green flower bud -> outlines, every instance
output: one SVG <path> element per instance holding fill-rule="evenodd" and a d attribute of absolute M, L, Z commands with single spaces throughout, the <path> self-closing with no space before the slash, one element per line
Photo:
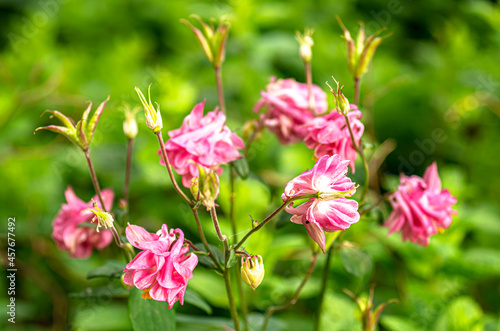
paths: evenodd
<path fill-rule="evenodd" d="M 332 77 L 336 84 L 337 89 L 336 92 L 333 89 L 327 82 L 325 83 L 329 86 L 330 90 L 334 96 L 335 103 L 337 112 L 338 112 L 343 115 L 346 115 L 350 110 L 350 104 L 348 99 L 342 94 L 343 86 L 339 88 L 339 83 Z"/>
<path fill-rule="evenodd" d="M 151 83 L 148 88 L 148 101 L 138 87 L 134 87 L 140 99 L 145 111 L 145 119 L 147 127 L 152 130 L 156 133 L 162 129 L 162 119 L 159 106 L 157 103 L 157 109 L 155 109 L 151 102 L 150 91 Z"/>
<path fill-rule="evenodd" d="M 311 48 L 314 44 L 312 37 L 312 35 L 314 31 L 313 29 L 306 28 L 303 35 L 298 31 L 296 31 L 296 38 L 300 45 L 300 50 L 299 48 L 300 55 L 303 61 L 306 62 L 310 62 L 312 58 L 312 50 Z"/>

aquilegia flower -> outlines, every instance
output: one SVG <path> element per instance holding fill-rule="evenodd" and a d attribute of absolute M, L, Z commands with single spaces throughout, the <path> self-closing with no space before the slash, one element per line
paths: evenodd
<path fill-rule="evenodd" d="M 446 189 L 441 190 L 441 183 L 438 172 L 436 163 L 434 161 L 426 170 L 423 178 L 416 176 L 409 177 L 402 174 L 400 180 L 400 184 L 397 191 L 391 197 L 391 203 L 393 210 L 389 217 L 383 225 L 389 229 L 389 234 L 396 232 L 401 231 L 403 241 L 409 240 L 422 246 L 428 245 L 430 241 L 430 236 L 449 227 L 452 221 L 452 215 L 457 213 L 451 207 L 457 202 L 456 198 Z"/>
<path fill-rule="evenodd" d="M 325 155 L 332 155 L 339 154 L 344 160 L 349 160 L 352 171 L 354 174 L 357 153 L 353 145 L 349 130 L 347 127 L 345 117 L 337 112 L 333 112 L 327 115 L 319 117 L 313 119 L 304 126 L 307 130 L 307 134 L 305 138 L 305 143 L 308 148 L 313 149 L 315 158 L 319 158 Z M 355 105 L 351 105 L 351 110 L 347 113 L 356 144 L 359 144 L 364 131 L 364 126 L 359 119 L 361 118 L 362 114 Z"/>
<path fill-rule="evenodd" d="M 145 292 L 141 295 L 145 299 L 153 299 L 159 301 L 168 301 L 169 309 L 173 307 L 174 303 L 178 301 L 183 305 L 188 280 L 193 277 L 193 271 L 198 262 L 197 256 L 193 253 L 188 254 L 189 248 L 184 245 L 184 233 L 179 229 L 170 229 L 164 224 L 161 229 L 157 234 L 148 232 L 143 228 L 139 226 L 129 224 L 126 229 L 126 237 L 133 246 L 142 250 L 133 260 L 129 262 L 124 270 L 125 273 L 123 279 L 124 283 L 135 286 Z"/>
<path fill-rule="evenodd" d="M 296 207 L 293 207 L 293 201 L 284 209 L 292 215 L 291 221 L 298 224 L 303 224 L 306 228 L 311 238 L 325 251 L 325 236 L 324 231 L 331 232 L 348 229 L 350 225 L 359 221 L 360 216 L 358 212 L 358 203 L 354 200 L 345 198 L 353 195 L 356 190 L 355 184 L 346 176 L 349 161 L 341 159 L 340 155 L 329 156 L 325 155 L 318 160 L 311 170 L 306 171 L 288 183 L 281 197 L 283 201 L 287 201 L 288 199 L 311 194 L 316 195 L 313 197 L 309 197 L 307 201 Z"/>
<path fill-rule="evenodd" d="M 109 245 L 113 239 L 111 231 L 106 229 L 98 232 L 95 227 L 85 226 L 81 226 L 85 223 L 90 223 L 95 215 L 88 209 L 93 207 L 92 200 L 97 201 L 97 206 L 102 207 L 96 195 L 90 202 L 85 202 L 78 198 L 71 187 L 68 187 L 64 193 L 68 204 L 63 204 L 61 208 L 53 222 L 53 231 L 52 236 L 59 250 L 68 251 L 70 256 L 83 259 L 87 258 L 91 255 L 93 248 L 101 249 Z M 114 197 L 114 192 L 110 189 L 106 189 L 101 192 L 104 203 L 107 211 L 111 209 Z"/>
<path fill-rule="evenodd" d="M 203 112 L 205 100 L 195 106 L 192 111 L 184 120 L 182 126 L 178 129 L 169 132 L 170 139 L 165 143 L 165 149 L 174 170 L 182 176 L 182 182 L 185 187 L 190 188 L 192 178 L 198 177 L 198 165 L 214 169 L 220 176 L 222 169 L 218 166 L 223 163 L 227 163 L 242 157 L 237 151 L 244 148 L 244 144 L 243 140 L 230 130 L 225 124 L 226 118 L 224 114 L 216 109 L 203 116 Z M 165 165 L 163 158 L 160 158 L 160 164 Z M 157 152 L 161 156 L 161 149 Z"/>
<path fill-rule="evenodd" d="M 261 98 L 254 108 L 254 112 L 258 112 L 262 108 L 267 108 L 266 112 L 262 113 L 260 119 L 265 126 L 276 135 L 282 144 L 291 144 L 297 142 L 302 141 L 308 132 L 302 125 L 313 119 L 314 115 L 309 106 L 308 90 L 307 84 L 299 83 L 292 79 L 278 79 L 272 77 L 265 91 L 261 91 Z M 316 114 L 321 114 L 326 112 L 328 108 L 326 93 L 322 89 L 313 84 L 312 89 L 315 110 Z"/>

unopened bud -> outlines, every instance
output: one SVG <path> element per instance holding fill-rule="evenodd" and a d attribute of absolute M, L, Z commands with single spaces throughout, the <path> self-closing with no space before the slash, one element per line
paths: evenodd
<path fill-rule="evenodd" d="M 125 114 L 126 117 L 124 122 L 123 123 L 123 129 L 124 133 L 127 138 L 131 139 L 135 138 L 138 132 L 138 128 L 137 123 L 135 117 L 135 112 L 131 111 L 126 111 Z"/>
<path fill-rule="evenodd" d="M 336 84 L 337 91 L 332 90 L 334 89 L 327 83 L 329 82 L 325 83 L 329 86 L 330 90 L 334 96 L 335 103 L 337 112 L 343 115 L 347 115 L 347 114 L 350 110 L 351 107 L 348 99 L 344 96 L 342 92 L 343 86 L 339 88 L 339 83 L 332 77 Z"/>
<path fill-rule="evenodd" d="M 162 119 L 159 106 L 157 103 L 157 109 L 154 108 L 151 101 L 150 91 L 151 83 L 148 88 L 148 101 L 138 87 L 134 87 L 140 99 L 145 111 L 145 121 L 148 128 L 152 130 L 156 133 L 162 129 Z"/>
<path fill-rule="evenodd" d="M 297 30 L 296 34 L 296 38 L 300 45 L 300 50 L 299 48 L 301 58 L 305 62 L 310 62 L 312 58 L 312 50 L 311 48 L 314 44 L 312 37 L 312 35 L 314 31 L 312 29 L 306 28 L 303 35 L 299 32 Z"/>
<path fill-rule="evenodd" d="M 241 276 L 243 281 L 249 285 L 254 290 L 259 286 L 263 279 L 265 273 L 263 261 L 262 257 L 259 255 L 248 257 L 242 257 Z"/>
<path fill-rule="evenodd" d="M 219 194 L 219 177 L 214 169 L 208 169 L 198 164 L 197 163 L 199 174 L 199 176 L 192 179 L 190 189 L 193 196 L 197 201 L 203 199 L 202 204 L 209 210 L 215 206 L 215 201 Z"/>

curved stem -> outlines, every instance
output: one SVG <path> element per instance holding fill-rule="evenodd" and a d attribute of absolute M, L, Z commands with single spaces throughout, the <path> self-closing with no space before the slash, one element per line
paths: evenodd
<path fill-rule="evenodd" d="M 218 66 L 214 66 L 214 71 L 215 71 L 217 87 L 219 103 L 220 108 L 223 114 L 225 114 L 226 113 L 225 104 L 224 98 L 222 80 L 221 71 L 221 67 L 220 65 Z"/>
<path fill-rule="evenodd" d="M 361 197 L 361 203 L 363 202 L 369 185 L 369 171 L 368 164 L 364 155 L 364 153 L 362 147 L 355 142 L 354 134 L 353 134 L 349 118 L 347 114 L 344 116 L 350 135 L 352 144 L 356 151 L 360 156 L 363 163 L 363 165 L 365 172 L 365 181 Z"/>
<path fill-rule="evenodd" d="M 97 178 L 92 162 L 90 156 L 89 151 L 90 150 L 86 149 L 84 151 L 86 158 L 91 177 L 92 182 L 97 195 L 101 204 L 101 208 L 106 212 L 107 211 L 105 206 L 103 200 L 101 192 Z"/>
<path fill-rule="evenodd" d="M 227 242 L 227 238 L 226 236 L 222 234 L 219 224 L 216 212 L 215 207 L 213 207 L 210 209 L 210 213 L 213 224 L 217 234 L 219 240 L 224 242 L 225 243 Z"/>
<path fill-rule="evenodd" d="M 270 221 L 291 202 L 301 199 L 318 197 L 317 196 L 317 194 L 308 194 L 310 195 L 306 195 L 294 197 L 287 200 L 271 214 L 267 217 L 260 223 L 254 228 L 247 233 L 236 245 L 233 249 L 238 249 L 251 235 L 259 230 L 266 224 Z"/>
<path fill-rule="evenodd" d="M 238 316 L 231 285 L 230 270 L 229 268 L 225 268 L 223 274 L 226 287 L 226 290 L 229 302 L 229 306 L 232 319 L 234 323 L 234 326 L 236 331 L 240 331 L 240 328 Z"/>
<path fill-rule="evenodd" d="M 185 194 L 180 188 L 177 183 L 172 171 L 172 168 L 167 155 L 165 151 L 165 148 L 163 140 L 161 133 L 161 130 L 154 133 L 156 134 L 159 143 L 163 159 L 166 165 L 167 170 L 172 183 L 174 187 L 174 188 L 177 192 L 184 200 L 191 208 L 192 204 L 188 197 Z"/>
<path fill-rule="evenodd" d="M 209 254 L 209 256 L 212 261 L 219 272 L 223 273 L 223 271 L 222 267 L 219 262 L 215 257 L 207 241 L 202 228 L 198 213 L 196 209 L 191 209 L 196 222 L 199 235 L 202 242 L 205 247 L 206 250 Z"/>
<path fill-rule="evenodd" d="M 280 306 L 272 306 L 267 310 L 263 326 L 261 331 L 265 331 L 267 327 L 270 318 L 274 312 L 285 310 L 296 303 L 300 294 L 313 272 L 317 259 L 319 253 L 314 253 L 311 258 L 311 263 L 309 267 L 308 271 L 303 280 L 299 286 L 295 294 L 292 298 L 287 304 Z"/>
<path fill-rule="evenodd" d="M 321 285 L 320 295 L 318 305 L 317 313 L 315 317 L 314 331 L 320 331 L 321 321 L 322 308 L 326 291 L 328 281 L 328 277 L 330 265 L 331 257 L 333 250 L 334 245 L 331 245 L 328 250 L 327 252 L 325 264 L 323 271 Z"/>

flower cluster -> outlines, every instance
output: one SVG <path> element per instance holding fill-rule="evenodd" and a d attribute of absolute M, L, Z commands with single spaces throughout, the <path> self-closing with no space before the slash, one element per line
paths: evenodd
<path fill-rule="evenodd" d="M 211 169 L 221 174 L 222 170 L 219 166 L 223 163 L 227 163 L 240 158 L 239 150 L 244 148 L 244 142 L 225 125 L 226 119 L 224 114 L 216 109 L 203 116 L 205 100 L 195 106 L 190 114 L 185 118 L 181 127 L 175 130 L 169 131 L 170 138 L 165 145 L 165 149 L 168 157 L 175 171 L 181 175 L 183 185 L 188 188 L 191 186 L 191 179 L 199 176 L 198 165 Z M 163 158 L 160 158 L 160 164 L 165 165 Z M 161 149 L 157 152 L 161 156 Z"/>
<path fill-rule="evenodd" d="M 261 123 L 276 135 L 282 144 L 290 144 L 302 141 L 307 134 L 307 130 L 304 125 L 313 119 L 313 112 L 310 108 L 308 88 L 306 84 L 299 83 L 292 79 L 278 79 L 272 77 L 265 91 L 261 91 L 261 98 L 255 106 L 253 111 L 257 112 L 262 108 L 266 108 L 266 111 L 260 115 Z M 323 114 L 328 110 L 327 97 L 324 91 L 316 85 L 312 85 L 311 93 L 316 114 Z"/>
<path fill-rule="evenodd" d="M 96 228 L 82 225 L 86 223 L 90 223 L 95 215 L 88 209 L 93 207 L 92 200 L 98 200 L 96 195 L 91 201 L 87 203 L 78 198 L 71 187 L 68 187 L 65 192 L 67 204 L 63 204 L 52 224 L 53 228 L 52 237 L 60 250 L 67 251 L 71 257 L 86 259 L 90 256 L 94 248 L 101 249 L 109 245 L 113 239 L 112 234 L 109 230 L 103 230 L 98 232 Z M 102 196 L 106 210 L 110 210 L 114 199 L 114 192 L 110 189 L 106 189 L 102 191 Z M 99 201 L 95 205 L 102 207 Z"/>
<path fill-rule="evenodd" d="M 169 309 L 173 307 L 174 303 L 178 301 L 183 304 L 187 284 L 189 279 L 193 278 L 193 271 L 198 262 L 197 256 L 193 253 L 188 254 L 189 248 L 184 245 L 184 233 L 179 229 L 170 229 L 164 224 L 158 234 L 148 232 L 143 228 L 139 226 L 129 224 L 126 230 L 126 236 L 130 243 L 135 247 L 142 250 L 133 260 L 128 263 L 124 271 L 125 273 L 123 279 L 124 283 L 135 286 L 144 291 L 143 299 L 153 299 L 159 301 L 168 301 Z"/>
<path fill-rule="evenodd" d="M 307 147 L 313 150 L 315 158 L 319 158 L 325 155 L 332 155 L 339 154 L 345 160 L 349 160 L 351 169 L 354 174 L 355 167 L 355 161 L 357 157 L 357 151 L 353 145 L 349 130 L 344 116 L 337 112 L 331 112 L 330 114 L 313 119 L 305 125 L 308 133 L 305 138 L 305 143 Z M 355 143 L 359 145 L 364 131 L 364 126 L 359 119 L 361 118 L 362 114 L 355 105 L 351 105 L 351 110 L 347 114 L 354 137 Z"/>
<path fill-rule="evenodd" d="M 404 241 L 409 240 L 420 245 L 425 246 L 429 244 L 431 236 L 449 227 L 452 221 L 452 214 L 456 213 L 451 207 L 457 202 L 456 198 L 450 194 L 448 190 L 442 189 L 436 163 L 434 161 L 426 170 L 423 178 L 416 176 L 409 177 L 401 174 L 400 184 L 397 191 L 391 197 L 391 203 L 393 210 L 391 214 L 384 224 L 389 230 L 389 234 L 400 231 L 402 232 L 402 238 Z"/>
<path fill-rule="evenodd" d="M 296 207 L 294 207 L 292 202 L 284 209 L 292 215 L 291 221 L 295 223 L 304 225 L 312 239 L 325 251 L 325 236 L 324 231 L 331 232 L 348 229 L 350 225 L 359 221 L 360 216 L 358 212 L 358 203 L 354 200 L 345 198 L 353 195 L 356 189 L 355 185 L 346 175 L 349 161 L 344 160 L 338 155 L 329 156 L 325 155 L 318 160 L 311 170 L 306 171 L 288 183 L 281 197 L 284 202 L 290 199 L 313 195 L 313 197 L 309 197 L 307 201 Z"/>

